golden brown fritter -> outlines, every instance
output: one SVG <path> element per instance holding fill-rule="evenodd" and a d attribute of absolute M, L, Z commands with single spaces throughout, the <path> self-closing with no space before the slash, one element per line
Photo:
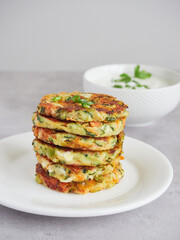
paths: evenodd
<path fill-rule="evenodd" d="M 34 151 L 40 155 L 48 158 L 52 161 L 56 163 L 58 163 L 72 165 L 92 166 L 105 165 L 109 163 L 117 157 L 122 153 L 122 145 L 124 134 L 123 132 L 118 135 L 118 140 L 114 148 L 112 149 L 100 151 L 80 150 L 72 149 L 68 148 L 60 147 L 40 141 L 41 140 L 35 139 L 33 142 Z"/>
<path fill-rule="evenodd" d="M 81 182 L 71 182 L 67 183 L 61 182 L 56 178 L 49 176 L 47 172 L 40 166 L 42 165 L 38 163 L 36 166 L 36 179 L 37 183 L 42 184 L 51 189 L 54 190 L 65 193 L 72 192 L 72 193 L 83 194 L 91 192 L 96 192 L 107 188 L 111 188 L 116 184 L 120 181 L 119 180 L 123 177 L 124 172 L 120 165 L 119 165 L 114 169 L 112 173 L 102 176 L 98 179 L 98 181 L 93 180 L 89 180 Z"/>
<path fill-rule="evenodd" d="M 45 128 L 42 128 L 34 126 L 33 128 L 34 136 L 40 140 L 44 142 L 50 143 L 58 146 L 71 148 L 76 149 L 86 150 L 99 151 L 111 149 L 116 145 L 117 141 L 117 136 L 98 138 L 80 136 L 68 133 L 58 131 Z"/>
<path fill-rule="evenodd" d="M 108 122 L 95 122 L 95 121 L 83 123 L 82 122 L 62 121 L 51 117 L 45 116 L 34 112 L 32 120 L 34 125 L 40 127 L 57 130 L 61 131 L 65 131 L 65 132 L 83 136 L 98 137 L 106 137 L 118 135 L 121 131 L 123 131 L 125 124 L 126 120 L 125 116 L 124 118 L 117 119 L 116 121 Z"/>
<path fill-rule="evenodd" d="M 58 179 L 62 182 L 70 182 L 74 181 L 75 182 L 79 182 L 87 180 L 91 180 L 93 179 L 97 181 L 100 176 L 102 175 L 106 175 L 112 172 L 122 158 L 118 157 L 111 162 L 110 164 L 98 166 L 97 167 L 91 166 L 82 166 L 70 165 L 60 164 L 54 163 L 46 157 L 41 156 L 37 154 L 36 154 L 38 162 L 47 173 L 48 171 L 49 176 L 51 176 Z"/>
<path fill-rule="evenodd" d="M 50 116 L 54 117 L 61 120 L 67 120 L 81 122 L 102 121 L 109 122 L 117 120 L 119 118 L 126 117 L 128 114 L 126 110 L 127 106 L 124 103 L 109 95 L 104 94 L 86 93 L 75 92 L 69 93 L 62 92 L 57 94 L 50 94 L 43 97 L 39 104 L 37 108 L 37 112 L 43 115 Z"/>

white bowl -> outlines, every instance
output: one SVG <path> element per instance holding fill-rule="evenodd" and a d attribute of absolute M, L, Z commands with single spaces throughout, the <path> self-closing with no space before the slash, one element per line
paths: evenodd
<path fill-rule="evenodd" d="M 180 98 L 180 74 L 174 71 L 157 67 L 150 66 L 144 65 L 140 65 L 142 69 L 152 73 L 153 76 L 164 79 L 164 80 L 169 82 L 170 85 L 161 88 L 136 90 L 128 89 L 123 88 L 123 89 L 108 87 L 100 85 L 100 83 L 104 78 L 106 83 L 112 79 L 115 75 L 123 73 L 128 73 L 133 71 L 136 65 L 134 64 L 116 64 L 112 65 L 108 65 L 96 67 L 89 70 L 84 73 L 83 80 L 83 85 L 84 91 L 88 92 L 101 93 L 105 93 L 113 96 L 122 101 L 129 106 L 129 116 L 127 119 L 127 126 L 141 126 L 148 125 L 157 120 L 163 117 L 169 113 L 178 105 Z"/>

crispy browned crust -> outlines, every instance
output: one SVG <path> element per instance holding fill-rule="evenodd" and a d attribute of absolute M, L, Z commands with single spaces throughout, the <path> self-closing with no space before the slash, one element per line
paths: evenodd
<path fill-rule="evenodd" d="M 78 121 L 82 122 L 84 121 L 79 118 L 78 117 L 78 113 L 85 110 L 90 113 L 94 113 L 91 120 L 86 120 L 85 122 L 93 121 L 93 118 L 95 118 L 94 121 L 108 121 L 107 116 L 111 117 L 112 116 L 115 120 L 121 117 L 122 113 L 125 111 L 128 106 L 126 105 L 121 101 L 116 99 L 116 98 L 109 95 L 104 94 L 100 94 L 90 93 L 88 94 L 92 94 L 88 98 L 84 97 L 83 93 L 77 92 L 73 92 L 71 93 L 66 93 L 50 94 L 43 97 L 40 102 L 37 109 L 38 113 L 40 113 L 44 115 L 53 117 L 64 120 L 63 119 L 63 117 L 59 113 L 63 111 L 63 113 L 66 112 L 66 116 L 64 118 L 65 120 Z M 89 107 L 91 108 L 84 108 L 81 103 L 79 103 L 75 102 L 71 99 L 67 101 L 67 96 L 71 96 L 72 97 L 78 95 L 82 99 L 86 99 L 94 103 Z M 62 96 L 62 98 L 58 101 L 54 103 L 53 98 L 58 96 Z M 102 113 L 106 115 L 104 117 L 104 115 L 100 117 L 95 113 Z M 68 113 L 73 113 L 73 116 L 72 114 Z"/>
<path fill-rule="evenodd" d="M 73 193 L 84 194 L 90 192 L 94 192 L 99 191 L 103 189 L 111 187 L 118 183 L 121 177 L 122 179 L 123 175 L 123 171 L 121 174 L 121 170 L 120 166 L 118 170 L 118 168 L 113 171 L 114 175 L 113 179 L 109 180 L 107 175 L 106 179 L 107 177 L 106 181 L 99 186 L 98 187 L 99 182 L 97 182 L 94 180 L 89 180 L 81 182 L 71 182 L 65 183 L 61 182 L 57 179 L 48 175 L 48 173 L 42 168 L 41 164 L 38 163 L 36 166 L 36 173 L 38 180 L 35 180 L 39 183 L 44 185 L 53 190 L 54 190 L 65 193 L 71 192 Z M 97 184 L 97 188 L 96 186 Z"/>
<path fill-rule="evenodd" d="M 114 113 L 115 112 L 119 112 L 123 111 L 128 107 L 122 101 L 116 100 L 116 98 L 109 95 L 103 94 L 98 94 L 92 93 L 92 95 L 88 100 L 88 101 L 92 101 L 95 103 L 90 107 L 97 110 L 100 112 L 102 111 L 107 113 L 110 114 Z M 67 101 L 69 102 L 64 102 L 63 100 L 59 100 L 61 101 L 57 101 L 63 106 L 63 109 L 65 109 L 69 112 L 76 110 L 86 109 L 87 108 L 83 108 L 81 104 L 73 102 L 73 100 Z M 40 103 L 42 107 L 44 103 L 45 104 L 48 104 L 49 108 L 52 104 L 48 102 L 51 101 L 52 98 L 58 96 L 56 95 L 61 95 L 65 93 L 59 93 L 57 94 L 50 94 L 43 97 Z M 73 96 L 82 94 L 79 92 L 73 92 L 71 95 Z M 82 97 L 80 98 L 84 98 L 86 97 Z"/>

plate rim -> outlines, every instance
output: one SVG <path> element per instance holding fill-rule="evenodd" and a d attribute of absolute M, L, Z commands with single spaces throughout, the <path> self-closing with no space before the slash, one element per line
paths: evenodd
<path fill-rule="evenodd" d="M 170 162 L 166 156 L 164 154 L 154 147 L 138 139 L 126 136 L 125 135 L 125 139 L 133 140 L 134 141 L 138 142 L 147 146 L 157 153 L 161 155 L 168 166 L 169 172 L 168 178 L 166 180 L 166 184 L 165 184 L 154 194 L 147 197 L 146 198 L 146 199 L 130 205 L 130 206 L 121 207 L 120 204 L 116 205 L 99 207 L 92 207 L 94 208 L 84 210 L 84 208 L 78 210 L 74 209 L 67 212 L 67 208 L 63 209 L 63 208 L 59 209 L 58 211 L 54 209 L 35 209 L 31 206 L 30 205 L 26 206 L 20 206 L 17 204 L 10 201 L 4 200 L 0 195 L 0 205 L 19 211 L 27 213 L 45 216 L 76 218 L 79 217 L 87 217 L 106 216 L 120 213 L 130 211 L 137 208 L 144 206 L 150 203 L 158 198 L 168 189 L 172 182 L 173 178 L 173 168 Z M 25 132 L 18 134 L 13 135 L 0 139 L 0 144 L 4 141 L 6 141 L 12 138 L 19 137 L 23 137 L 23 135 L 31 135 L 33 136 L 32 132 L 28 131 L 29 132 Z M 53 211 L 53 214 L 50 212 Z"/>

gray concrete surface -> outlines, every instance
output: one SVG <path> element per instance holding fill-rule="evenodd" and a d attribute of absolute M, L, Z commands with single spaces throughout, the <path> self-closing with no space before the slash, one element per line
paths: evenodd
<path fill-rule="evenodd" d="M 87 218 L 77 218 L 73 219 L 39 216 L 21 212 L 0 206 L 0 240 L 19 239 L 17 240 L 26 239 L 26 240 L 37 239 L 43 240 L 50 239 L 70 240 L 79 239 L 84 239 L 88 240 L 97 239 L 101 240 L 106 239 L 118 239 L 129 240 L 133 239 L 144 240 L 176 240 L 180 239 L 180 162 L 179 158 L 180 154 L 180 105 L 174 111 L 165 118 L 148 127 L 140 128 L 125 128 L 126 135 L 139 139 L 155 147 L 168 157 L 172 164 L 174 171 L 174 178 L 172 184 L 165 194 L 153 202 L 135 210 L 110 216 Z M 1 111 L 0 123 L 1 129 L 0 134 L 0 138 L 6 137 L 14 134 L 31 131 L 31 117 L 32 113 L 40 99 L 44 94 L 63 91 L 82 90 L 82 73 L 78 72 L 28 73 L 20 73 L 10 72 L 12 73 L 0 72 L 0 113 Z"/>

